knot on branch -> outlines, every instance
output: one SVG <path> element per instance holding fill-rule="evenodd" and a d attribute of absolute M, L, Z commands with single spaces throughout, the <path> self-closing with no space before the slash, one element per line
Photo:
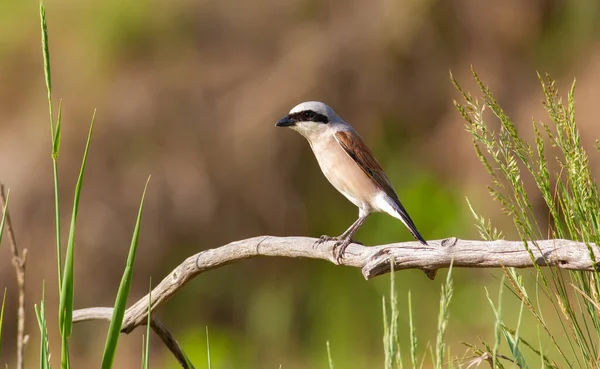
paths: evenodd
<path fill-rule="evenodd" d="M 451 247 L 457 244 L 458 240 L 459 239 L 455 237 L 452 237 L 444 239 L 439 244 L 443 247 Z"/>

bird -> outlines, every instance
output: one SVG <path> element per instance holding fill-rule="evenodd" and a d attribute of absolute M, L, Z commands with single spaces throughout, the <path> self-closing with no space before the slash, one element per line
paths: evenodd
<path fill-rule="evenodd" d="M 389 179 L 371 151 L 353 127 L 338 116 L 333 109 L 324 103 L 316 101 L 307 101 L 299 104 L 292 108 L 289 113 L 278 121 L 274 126 L 291 128 L 307 139 L 323 174 L 335 188 L 359 209 L 358 219 L 343 233 L 339 236 L 335 237 L 324 235 L 320 237 L 318 243 L 334 240 L 333 256 L 339 265 L 346 248 L 352 241 L 353 237 L 371 213 L 378 212 L 386 213 L 402 221 L 414 238 L 424 245 L 428 244 L 421 235 L 401 202 Z"/>

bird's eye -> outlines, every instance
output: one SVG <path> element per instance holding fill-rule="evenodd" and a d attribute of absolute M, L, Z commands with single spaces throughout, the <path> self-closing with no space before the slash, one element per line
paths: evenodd
<path fill-rule="evenodd" d="M 305 111 L 303 114 L 304 117 L 307 121 L 312 119 L 313 116 L 313 112 L 311 111 Z"/>

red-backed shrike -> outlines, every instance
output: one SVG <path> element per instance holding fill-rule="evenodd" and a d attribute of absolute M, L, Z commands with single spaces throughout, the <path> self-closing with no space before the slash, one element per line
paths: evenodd
<path fill-rule="evenodd" d="M 337 237 L 321 236 L 320 242 L 331 240 L 337 240 L 334 250 L 335 259 L 339 262 L 347 246 L 352 242 L 352 238 L 370 214 L 374 212 L 384 212 L 402 221 L 414 237 L 423 244 L 427 245 L 400 201 L 388 178 L 371 151 L 352 127 L 344 121 L 325 103 L 311 101 L 302 103 L 294 107 L 288 114 L 275 124 L 279 127 L 288 127 L 298 132 L 307 139 L 324 175 L 334 187 L 359 208 L 359 217 L 344 233 Z"/>

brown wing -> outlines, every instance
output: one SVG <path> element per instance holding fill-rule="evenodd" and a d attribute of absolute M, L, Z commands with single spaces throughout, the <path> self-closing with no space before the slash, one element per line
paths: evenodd
<path fill-rule="evenodd" d="M 374 180 L 378 187 L 394 200 L 399 203 L 398 197 L 382 167 L 375 158 L 373 154 L 360 137 L 359 135 L 353 132 L 343 131 L 339 131 L 334 134 L 337 141 L 346 152 L 360 167 L 368 176 Z"/>
<path fill-rule="evenodd" d="M 336 140 L 346 152 L 361 168 L 369 177 L 373 179 L 379 188 L 385 193 L 395 202 L 398 213 L 413 236 L 423 244 L 427 246 L 427 243 L 418 231 L 414 223 L 401 203 L 388 178 L 370 150 L 356 133 L 344 131 L 337 131 L 335 135 Z"/>

